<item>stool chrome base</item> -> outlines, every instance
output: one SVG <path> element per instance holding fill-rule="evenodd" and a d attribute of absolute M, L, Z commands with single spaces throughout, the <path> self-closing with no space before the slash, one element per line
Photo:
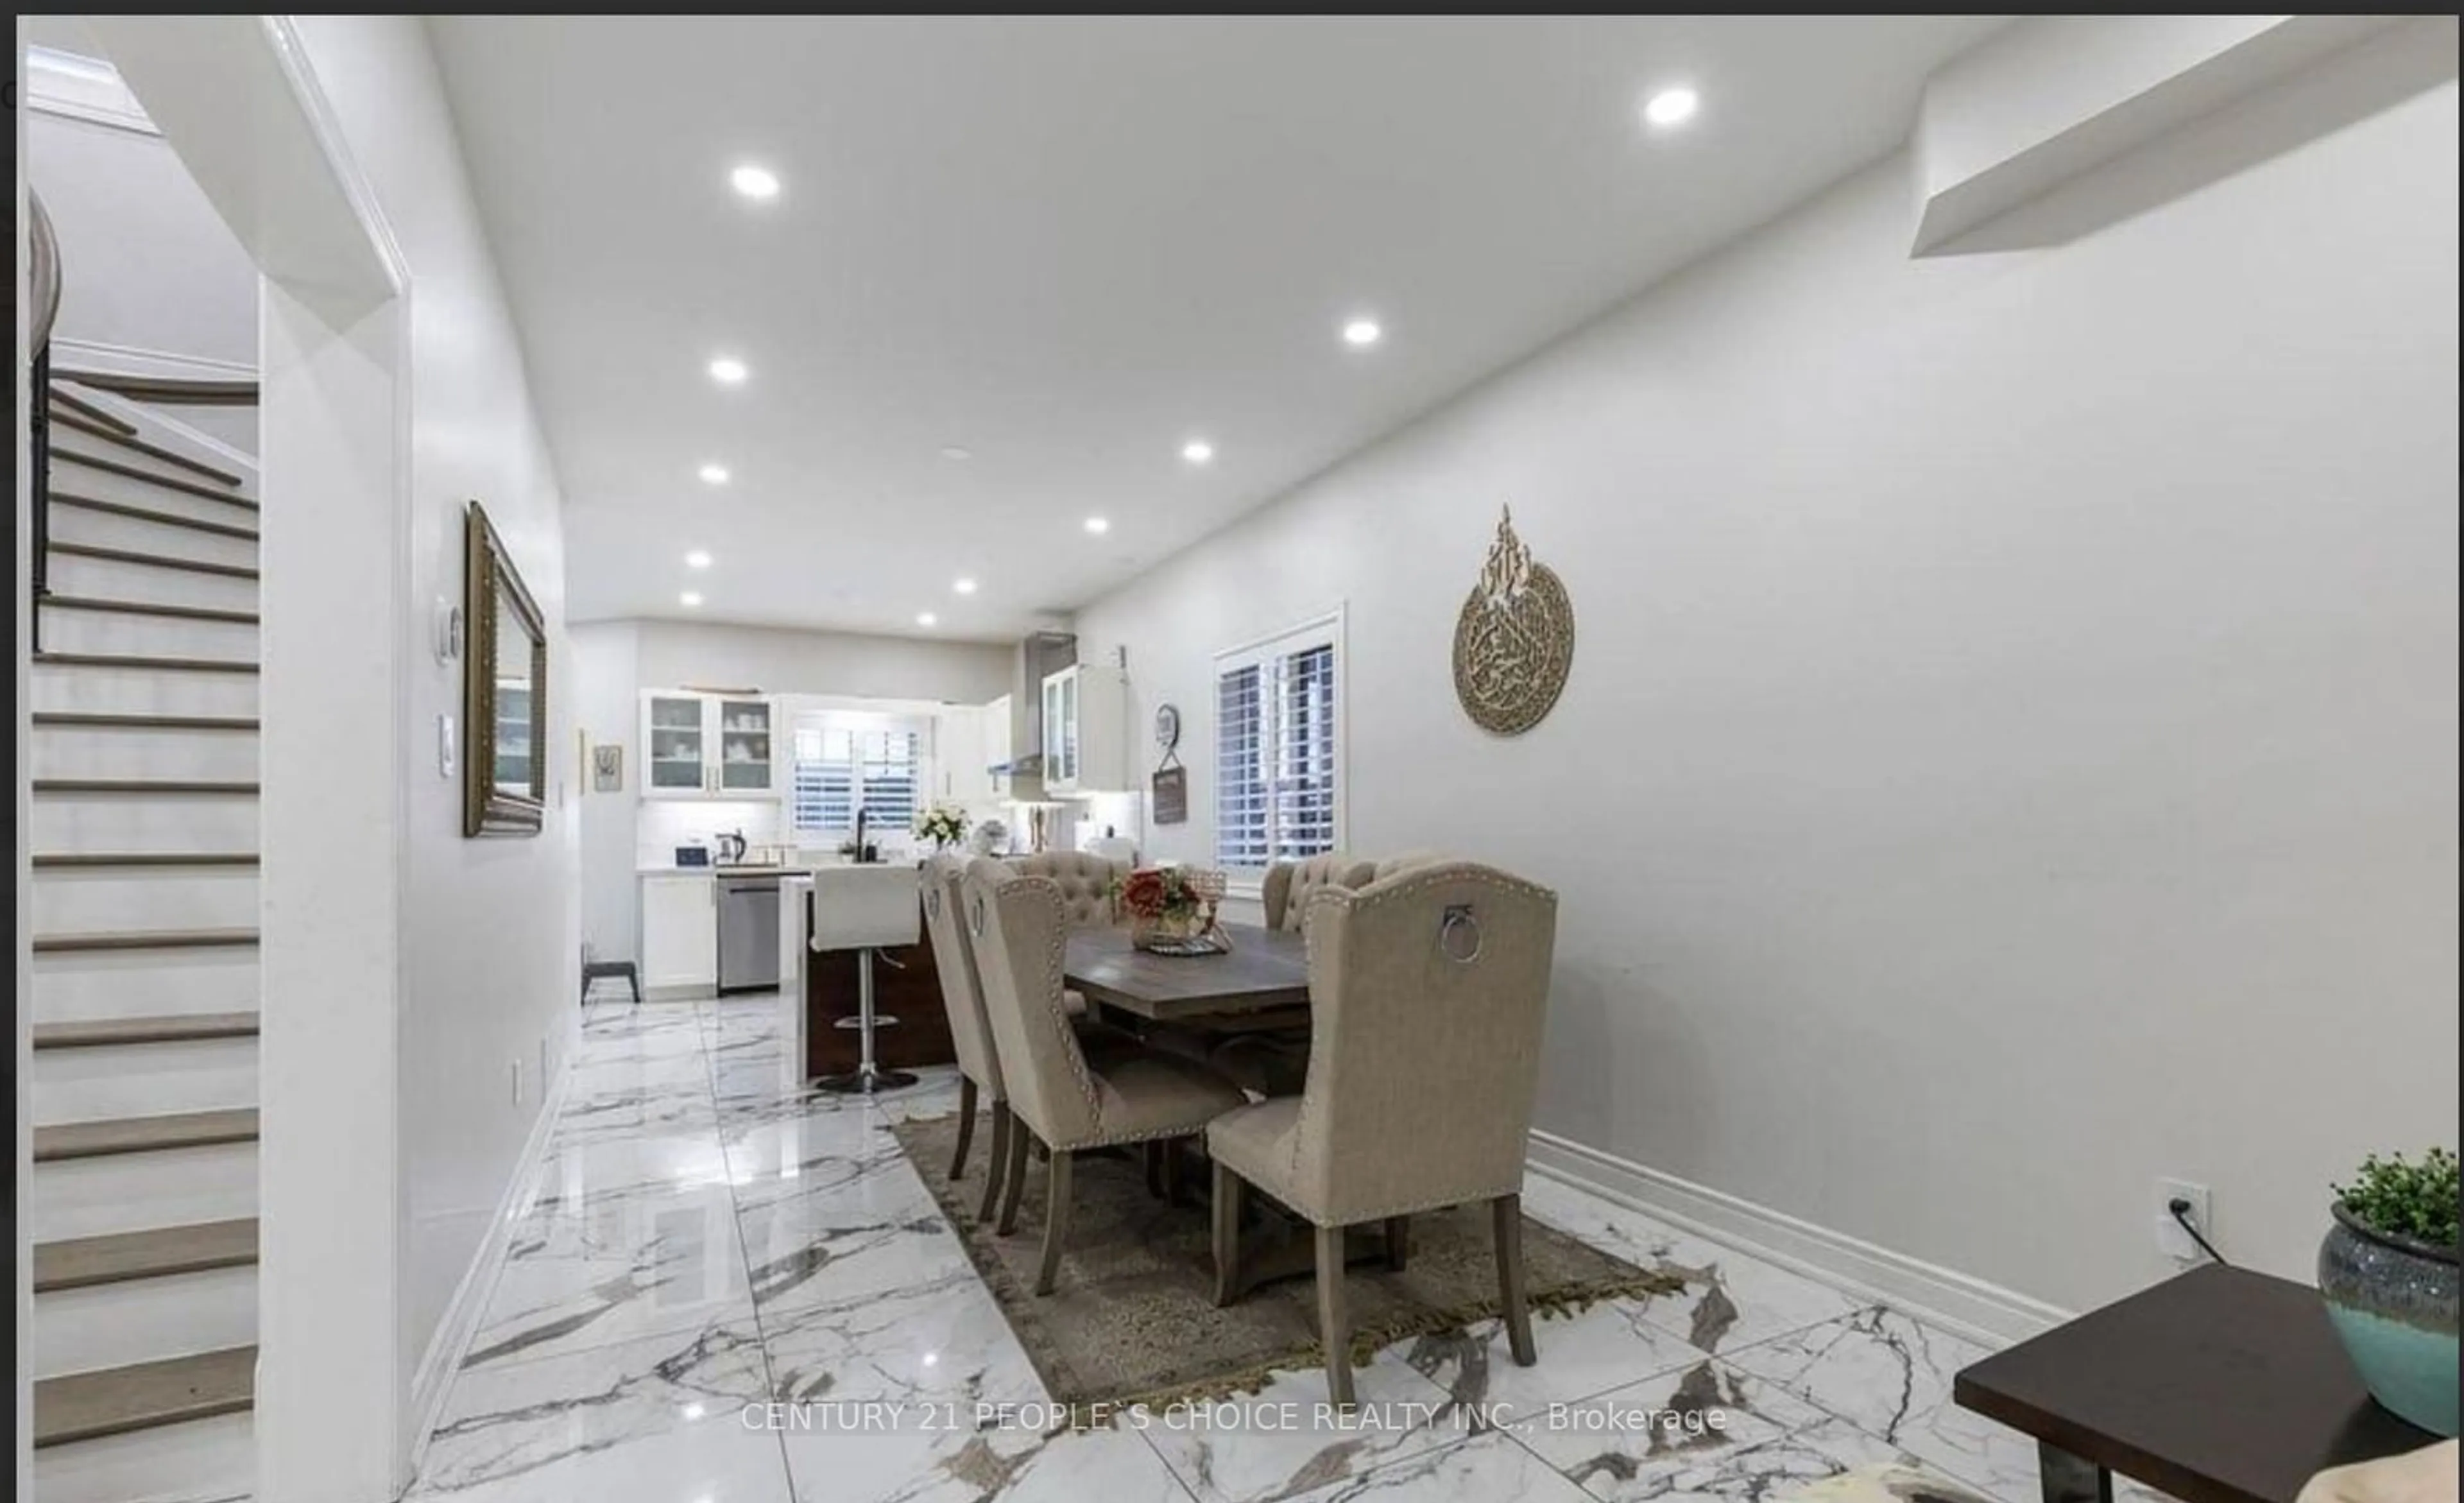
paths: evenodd
<path fill-rule="evenodd" d="M 914 1074 L 895 1070 L 882 1070 L 867 1064 L 854 1072 L 820 1077 L 812 1083 L 816 1089 L 834 1093 L 869 1094 L 914 1085 L 919 1078 Z"/>
<path fill-rule="evenodd" d="M 875 1060 L 874 1038 L 877 1028 L 897 1026 L 897 1019 L 877 1014 L 874 1004 L 873 950 L 868 946 L 858 951 L 859 993 L 860 1004 L 857 1018 L 837 1020 L 836 1026 L 844 1029 L 851 1027 L 860 1032 L 860 1063 L 856 1071 L 820 1077 L 813 1082 L 815 1089 L 841 1094 L 869 1094 L 917 1084 L 918 1076 L 900 1071 L 880 1069 Z"/>

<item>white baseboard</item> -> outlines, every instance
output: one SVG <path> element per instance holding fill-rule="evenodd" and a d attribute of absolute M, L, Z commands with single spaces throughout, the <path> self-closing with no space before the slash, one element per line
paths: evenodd
<path fill-rule="evenodd" d="M 430 1435 L 440 1416 L 460 1356 L 475 1325 L 504 1252 L 517 1201 L 544 1154 L 569 1083 L 572 1062 L 579 1050 L 578 1028 L 569 1024 L 569 1036 L 552 1084 L 542 1097 L 539 1113 L 485 1233 L 414 1371 L 409 1408 L 418 1426 L 396 1486 L 397 1492 L 407 1488 L 416 1476 Z"/>
<path fill-rule="evenodd" d="M 1890 1305 L 1932 1325 L 1995 1347 L 2030 1337 L 2072 1318 L 2073 1312 L 1566 1138 L 1534 1130 L 1527 1161 L 1532 1171 L 1871 1301 Z"/>

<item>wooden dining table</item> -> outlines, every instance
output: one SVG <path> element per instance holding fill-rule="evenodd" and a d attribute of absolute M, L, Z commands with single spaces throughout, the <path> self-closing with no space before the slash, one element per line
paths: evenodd
<path fill-rule="evenodd" d="M 1191 1025 L 1227 1033 L 1288 1026 L 1309 1001 L 1306 942 L 1300 934 L 1243 924 L 1222 924 L 1233 944 L 1227 953 L 1192 957 L 1162 955 L 1135 949 L 1127 927 L 1092 926 L 1072 930 L 1067 939 L 1065 983 L 1093 1003 L 1155 1023 Z"/>

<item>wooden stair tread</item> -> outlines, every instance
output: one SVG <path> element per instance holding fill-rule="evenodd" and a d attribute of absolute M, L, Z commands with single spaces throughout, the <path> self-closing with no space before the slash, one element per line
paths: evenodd
<path fill-rule="evenodd" d="M 54 366 L 51 379 L 138 400 L 174 405 L 253 406 L 259 402 L 259 384 L 254 380 L 226 380 L 150 377 L 124 373 Z"/>
<path fill-rule="evenodd" d="M 33 1160 L 39 1162 L 255 1141 L 258 1135 L 258 1113 L 254 1107 L 93 1120 L 36 1126 L 33 1130 Z"/>
<path fill-rule="evenodd" d="M 31 661 L 36 665 L 114 669 L 139 669 L 182 672 L 215 672 L 255 674 L 261 672 L 257 663 L 233 660 L 183 658 L 139 654 L 69 653 L 46 652 L 33 654 Z"/>
<path fill-rule="evenodd" d="M 179 468 L 231 488 L 245 484 L 243 476 L 189 455 L 137 436 L 133 426 L 118 423 L 117 419 L 91 417 L 70 409 L 47 414 L 51 422 Z"/>
<path fill-rule="evenodd" d="M 261 785 L 254 781 L 216 781 L 155 779 L 34 779 L 30 785 L 33 794 L 223 795 L 254 796 L 261 792 Z"/>
<path fill-rule="evenodd" d="M 35 870 L 99 870 L 156 868 L 259 867 L 261 858 L 253 852 L 58 852 L 33 854 L 30 865 Z"/>
<path fill-rule="evenodd" d="M 248 1218 L 84 1237 L 36 1245 L 33 1249 L 33 1286 L 37 1293 L 162 1276 L 253 1265 L 258 1261 L 258 1221 Z"/>
<path fill-rule="evenodd" d="M 53 540 L 47 544 L 52 553 L 113 562 L 252 580 L 260 580 L 260 571 L 255 567 L 176 557 L 105 545 Z"/>
<path fill-rule="evenodd" d="M 55 489 L 48 496 L 49 504 L 81 509 L 216 535 L 257 542 L 259 534 L 252 528 L 211 521 Z"/>
<path fill-rule="evenodd" d="M 50 403 L 82 415 L 89 420 L 123 434 L 134 434 L 137 431 L 134 424 L 89 402 L 55 383 L 48 392 Z"/>
<path fill-rule="evenodd" d="M 42 1380 L 33 1384 L 33 1446 L 38 1448 L 251 1410 L 257 1349 L 253 1345 Z"/>
<path fill-rule="evenodd" d="M 256 945 L 260 937 L 253 929 L 208 929 L 200 930 L 155 930 L 68 933 L 33 936 L 30 943 L 34 954 L 55 954 L 173 949 L 246 947 Z"/>
<path fill-rule="evenodd" d="M 175 619 L 261 625 L 258 612 L 227 608 L 113 599 L 89 596 L 48 593 L 41 597 L 41 604 L 49 608 L 150 615 Z"/>
<path fill-rule="evenodd" d="M 173 729 L 258 732 L 262 725 L 256 717 L 188 716 L 110 712 L 45 711 L 33 713 L 29 720 L 33 727 L 148 730 Z"/>
<path fill-rule="evenodd" d="M 259 1017 L 255 1011 L 158 1015 L 73 1022 L 36 1023 L 32 1028 L 32 1045 L 35 1050 L 187 1042 L 253 1037 L 259 1033 Z"/>
<path fill-rule="evenodd" d="M 172 475 L 101 455 L 59 447 L 55 444 L 48 453 L 54 464 L 75 464 L 87 469 L 119 475 L 144 483 L 230 505 L 253 512 L 259 509 L 257 502 L 214 483 Z"/>

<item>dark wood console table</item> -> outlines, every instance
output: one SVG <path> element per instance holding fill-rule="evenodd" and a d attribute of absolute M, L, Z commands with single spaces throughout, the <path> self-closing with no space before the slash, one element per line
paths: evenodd
<path fill-rule="evenodd" d="M 2249 1271 L 2211 1265 L 2194 1270 L 1971 1365 L 1954 1381 L 1957 1404 L 2038 1439 L 2041 1491 L 2048 1503 L 2111 1503 L 2111 1473 L 2118 1471 L 2189 1503 L 2290 1503 L 2309 1477 L 2323 1469 L 2413 1450 L 2437 1441 L 2371 1401 L 2332 1329 L 2316 1289 Z"/>

